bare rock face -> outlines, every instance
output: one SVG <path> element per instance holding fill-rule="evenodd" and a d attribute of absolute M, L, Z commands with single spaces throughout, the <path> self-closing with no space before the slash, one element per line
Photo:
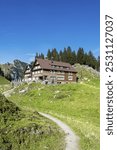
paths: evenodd
<path fill-rule="evenodd" d="M 14 60 L 13 63 L 10 63 L 0 64 L 0 67 L 3 72 L 5 77 L 10 80 L 18 80 L 23 78 L 24 71 L 27 65 L 28 64 L 19 60 Z"/>

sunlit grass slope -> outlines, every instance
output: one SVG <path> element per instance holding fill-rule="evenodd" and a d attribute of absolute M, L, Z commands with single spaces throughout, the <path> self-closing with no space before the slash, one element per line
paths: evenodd
<path fill-rule="evenodd" d="M 10 82 L 4 77 L 0 76 L 0 85 L 9 84 Z"/>
<path fill-rule="evenodd" d="M 0 76 L 0 93 L 11 88 L 10 81 L 9 81 L 4 77 Z"/>
<path fill-rule="evenodd" d="M 30 110 L 30 111 L 25 110 L 25 111 L 21 109 L 16 105 L 12 102 L 8 100 L 2 95 L 0 93 L 0 150 L 42 150 L 46 149 L 57 150 L 63 150 L 64 148 L 64 142 L 63 138 L 64 136 L 63 134 L 57 126 L 52 122 L 38 114 L 38 112 L 34 111 L 34 112 Z"/>
<path fill-rule="evenodd" d="M 80 146 L 81 150 L 99 150 L 99 119 L 100 115 L 99 110 L 99 78 L 93 78 L 87 82 L 83 82 L 75 84 L 53 85 L 44 85 L 33 83 L 29 85 L 25 84 L 16 89 L 10 99 L 23 109 L 30 109 L 36 111 L 40 111 L 49 113 L 57 117 L 67 123 L 76 133 L 76 134 L 80 136 Z"/>

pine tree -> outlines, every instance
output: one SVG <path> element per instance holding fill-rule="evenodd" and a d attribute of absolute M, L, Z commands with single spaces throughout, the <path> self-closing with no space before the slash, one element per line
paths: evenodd
<path fill-rule="evenodd" d="M 66 48 L 64 48 L 63 55 L 63 62 L 67 62 L 67 52 Z"/>
<path fill-rule="evenodd" d="M 40 55 L 41 60 L 42 59 L 44 59 L 44 54 L 42 52 Z"/>
<path fill-rule="evenodd" d="M 84 52 L 83 48 L 79 48 L 77 52 L 77 62 L 81 64 L 81 66 L 84 62 Z"/>
<path fill-rule="evenodd" d="M 71 65 L 72 65 L 76 63 L 76 53 L 77 52 L 73 51 L 72 52 Z"/>
<path fill-rule="evenodd" d="M 100 71 L 100 56 L 98 56 L 97 61 L 97 71 Z"/>
<path fill-rule="evenodd" d="M 84 58 L 83 65 L 88 65 L 88 55 L 85 51 Z"/>
<path fill-rule="evenodd" d="M 60 50 L 59 55 L 59 61 L 63 61 L 63 54 L 62 50 Z"/>
<path fill-rule="evenodd" d="M 96 59 L 92 52 L 93 51 L 89 51 L 88 56 L 88 65 L 93 68 L 96 69 Z"/>
<path fill-rule="evenodd" d="M 50 61 L 52 56 L 50 49 L 48 49 L 47 56 L 47 57 Z"/>
<path fill-rule="evenodd" d="M 72 51 L 70 45 L 67 49 L 67 62 L 71 64 L 72 62 Z"/>
<path fill-rule="evenodd" d="M 96 58 L 93 54 L 92 51 L 87 52 L 89 53 L 86 52 L 85 53 L 83 48 L 79 48 L 77 52 L 77 54 L 74 50 L 73 52 L 70 46 L 68 46 L 67 49 L 65 47 L 63 51 L 61 49 L 59 52 L 55 49 L 57 48 L 52 49 L 52 52 L 49 48 L 47 54 L 47 58 L 51 60 L 53 57 L 53 60 L 67 62 L 71 64 L 72 65 L 76 63 L 80 63 L 82 65 L 87 65 L 99 71 L 100 67 L 100 58 L 99 56 L 96 60 Z M 42 54 L 39 56 L 44 58 L 44 55 Z"/>
<path fill-rule="evenodd" d="M 53 60 L 59 61 L 57 60 L 59 60 L 59 56 L 57 51 L 55 47 L 53 50 L 52 48 L 52 54 Z"/>
<path fill-rule="evenodd" d="M 36 54 L 35 58 L 38 58 L 39 56 L 38 52 L 36 52 Z"/>

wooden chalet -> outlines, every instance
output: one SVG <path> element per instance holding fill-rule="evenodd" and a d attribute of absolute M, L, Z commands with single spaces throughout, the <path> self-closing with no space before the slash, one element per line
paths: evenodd
<path fill-rule="evenodd" d="M 27 65 L 24 73 L 24 81 L 28 82 L 32 80 L 32 76 L 31 65 Z"/>
<path fill-rule="evenodd" d="M 56 61 L 44 59 L 36 58 L 34 63 L 32 67 L 32 70 L 28 65 L 25 71 L 24 77 L 24 81 L 39 81 L 37 80 L 45 82 L 46 84 L 51 83 L 49 84 L 54 83 L 61 83 L 76 82 L 76 73 L 77 73 L 73 67 L 68 63 Z"/>

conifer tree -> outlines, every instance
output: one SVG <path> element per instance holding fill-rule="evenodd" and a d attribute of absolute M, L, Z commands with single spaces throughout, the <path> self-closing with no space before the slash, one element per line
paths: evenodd
<path fill-rule="evenodd" d="M 42 52 L 40 55 L 40 58 L 44 59 L 44 54 Z"/>
<path fill-rule="evenodd" d="M 96 69 L 96 59 L 93 54 L 92 51 L 89 51 L 88 56 L 88 65 L 93 68 Z"/>
<path fill-rule="evenodd" d="M 72 65 L 76 63 L 76 53 L 77 52 L 73 51 L 72 52 L 71 65 Z"/>
<path fill-rule="evenodd" d="M 59 56 L 57 51 L 55 47 L 53 50 L 52 48 L 52 54 L 53 60 L 59 61 L 57 60 L 59 60 Z"/>
<path fill-rule="evenodd" d="M 36 51 L 35 59 L 39 57 L 38 51 L 37 53 Z"/>
<path fill-rule="evenodd" d="M 63 54 L 62 50 L 60 50 L 59 55 L 59 61 L 63 61 Z"/>
<path fill-rule="evenodd" d="M 48 49 L 47 55 L 47 59 L 51 60 L 52 59 L 57 61 L 61 61 L 70 63 L 72 65 L 76 63 L 80 63 L 82 65 L 87 65 L 99 71 L 100 69 L 100 59 L 99 55 L 97 59 L 95 56 L 94 56 L 92 51 L 86 52 L 85 53 L 83 48 L 79 48 L 77 52 L 77 54 L 75 50 L 73 51 L 69 45 L 66 49 L 65 47 L 64 50 L 60 50 L 59 52 L 55 49 L 57 48 L 51 49 L 53 50 Z M 43 53 L 39 54 L 37 52 L 35 57 L 37 58 L 41 58 L 44 59 L 44 55 Z"/>
<path fill-rule="evenodd" d="M 67 52 L 66 48 L 64 48 L 63 55 L 63 62 L 67 62 Z"/>
<path fill-rule="evenodd" d="M 85 51 L 84 56 L 83 65 L 88 65 L 88 55 Z"/>
<path fill-rule="evenodd" d="M 72 57 L 72 51 L 70 45 L 67 49 L 67 62 L 71 64 L 71 63 L 72 59 L 71 61 Z"/>
<path fill-rule="evenodd" d="M 100 56 L 98 56 L 97 61 L 97 71 L 100 71 Z"/>
<path fill-rule="evenodd" d="M 50 49 L 48 49 L 47 56 L 47 57 L 50 61 L 52 56 Z"/>
<path fill-rule="evenodd" d="M 81 64 L 81 66 L 84 62 L 84 52 L 83 48 L 79 48 L 77 52 L 77 62 Z"/>

